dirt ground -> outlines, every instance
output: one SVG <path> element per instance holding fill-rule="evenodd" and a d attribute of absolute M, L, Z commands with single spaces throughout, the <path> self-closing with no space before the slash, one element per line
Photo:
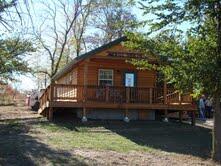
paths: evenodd
<path fill-rule="evenodd" d="M 65 133 L 60 133 L 53 129 L 51 134 L 47 132 L 47 134 L 33 126 L 46 121 L 46 124 L 51 125 L 45 118 L 43 118 L 36 113 L 31 111 L 27 107 L 21 106 L 5 106 L 0 108 L 0 165 L 146 165 L 163 166 L 180 165 L 178 166 L 206 165 L 211 166 L 220 164 L 214 163 L 210 158 L 197 156 L 189 154 L 182 154 L 175 152 L 170 152 L 157 149 L 146 150 L 142 151 L 138 150 L 131 150 L 128 152 L 122 152 L 113 150 L 101 149 L 96 148 L 74 147 L 76 148 L 62 146 L 49 143 L 44 140 L 48 139 L 49 141 L 55 139 L 60 136 L 64 135 L 65 138 Z M 71 135 L 67 135 L 66 139 L 72 139 Z M 135 147 L 137 142 L 132 142 Z M 67 133 L 72 131 L 67 130 Z M 77 142 L 79 140 L 73 140 Z M 146 144 L 141 146 L 147 146 Z M 117 136 L 117 131 L 115 134 Z"/>
<path fill-rule="evenodd" d="M 32 111 L 29 110 L 29 108 L 22 106 L 1 106 L 0 109 L 0 120 L 10 120 L 17 119 L 17 120 L 21 119 L 38 118 L 38 117 L 40 118 L 41 116 Z"/>
<path fill-rule="evenodd" d="M 185 158 L 178 155 L 171 155 L 171 154 L 167 152 L 161 153 L 156 152 L 146 153 L 141 153 L 134 151 L 131 152 L 127 154 L 118 153 L 113 151 L 96 151 L 87 149 L 83 150 L 79 149 L 76 149 L 71 153 L 83 156 L 90 162 L 91 159 L 97 161 L 95 162 L 100 163 L 97 165 L 141 165 L 145 166 L 147 165 L 162 166 L 166 166 L 177 165 L 182 166 L 209 165 L 214 165 L 216 164 L 211 161 L 207 160 L 207 161 L 201 159 L 197 159 L 191 156 L 185 156 Z"/>

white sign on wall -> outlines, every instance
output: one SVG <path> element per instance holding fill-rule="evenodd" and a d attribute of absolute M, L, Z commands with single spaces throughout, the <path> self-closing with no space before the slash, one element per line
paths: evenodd
<path fill-rule="evenodd" d="M 125 76 L 125 86 L 128 87 L 134 87 L 135 85 L 135 77 L 134 73 L 126 73 Z"/>

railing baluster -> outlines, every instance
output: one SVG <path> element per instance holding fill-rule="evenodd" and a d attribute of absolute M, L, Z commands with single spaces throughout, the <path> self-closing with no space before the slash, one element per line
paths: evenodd
<path fill-rule="evenodd" d="M 126 87 L 126 103 L 129 103 L 130 101 L 130 88 L 128 87 Z"/>
<path fill-rule="evenodd" d="M 107 103 L 109 100 L 109 95 L 110 91 L 109 86 L 106 86 L 105 89 L 105 99 Z"/>
<path fill-rule="evenodd" d="M 47 101 L 56 101 L 60 102 L 64 101 L 73 102 L 78 102 L 84 99 L 93 102 L 101 102 L 120 103 L 137 103 L 152 104 L 159 103 L 163 104 L 166 98 L 168 104 L 171 103 L 180 103 L 184 102 L 187 103 L 191 103 L 191 97 L 187 94 L 179 95 L 178 91 L 176 91 L 170 88 L 167 89 L 166 94 L 163 88 L 153 87 L 147 87 L 149 88 L 141 87 L 119 87 L 115 86 L 111 87 L 91 86 L 87 86 L 87 90 L 81 85 L 72 85 L 56 84 L 52 84 L 46 88 L 39 100 L 40 102 L 40 108 L 45 105 Z"/>
<path fill-rule="evenodd" d="M 153 89 L 151 87 L 149 90 L 149 104 L 152 104 L 152 98 L 153 94 L 151 93 L 153 93 Z"/>

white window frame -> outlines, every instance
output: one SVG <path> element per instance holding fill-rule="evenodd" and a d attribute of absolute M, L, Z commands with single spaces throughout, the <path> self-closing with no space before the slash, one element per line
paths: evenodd
<path fill-rule="evenodd" d="M 114 84 L 114 70 L 112 69 L 99 69 L 98 72 L 98 86 L 100 86 L 100 80 L 106 80 L 110 81 L 111 80 L 112 81 L 112 85 L 111 86 L 115 85 Z M 112 79 L 100 79 L 100 71 L 111 71 L 112 75 Z"/>

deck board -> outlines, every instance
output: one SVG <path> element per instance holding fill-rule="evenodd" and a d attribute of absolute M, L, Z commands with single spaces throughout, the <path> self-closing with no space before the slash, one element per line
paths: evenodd
<path fill-rule="evenodd" d="M 91 102 L 89 101 L 84 103 L 82 102 L 61 101 L 60 101 L 52 101 L 54 102 L 50 102 L 49 106 L 51 107 L 58 108 L 82 108 L 84 107 L 89 108 L 93 108 L 116 109 L 128 109 L 147 110 L 167 110 L 165 109 L 172 110 L 180 110 L 191 111 L 195 111 L 197 108 L 192 105 L 183 103 L 184 104 L 179 105 L 175 104 L 167 104 L 169 105 L 161 104 L 154 104 L 136 103 L 120 103 L 122 104 L 117 103 L 99 102 Z"/>

